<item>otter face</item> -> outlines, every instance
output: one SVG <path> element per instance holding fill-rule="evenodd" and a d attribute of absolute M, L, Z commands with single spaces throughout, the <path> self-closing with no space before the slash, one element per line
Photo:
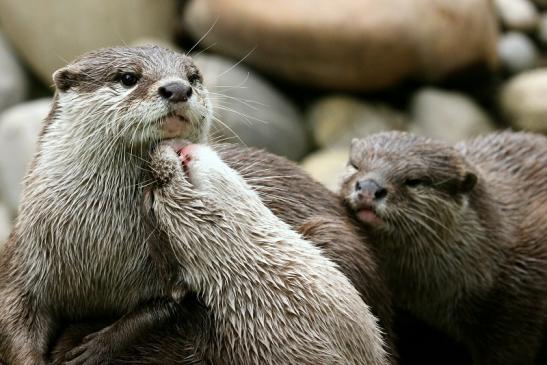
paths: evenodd
<path fill-rule="evenodd" d="M 442 232 L 456 219 L 454 215 L 461 211 L 466 201 L 463 197 L 475 186 L 476 176 L 467 170 L 465 160 L 452 148 L 425 138 L 398 132 L 376 134 L 364 139 L 352 141 L 347 173 L 342 184 L 341 195 L 360 221 L 375 232 L 411 236 L 421 235 L 425 232 Z"/>
<path fill-rule="evenodd" d="M 179 137 L 195 142 L 203 141 L 207 136 L 211 115 L 211 105 L 202 82 L 202 76 L 190 57 L 159 47 L 121 47 L 96 50 L 82 56 L 67 66 L 55 72 L 53 77 L 58 93 L 58 99 L 53 122 L 58 127 L 70 129 L 75 136 L 94 140 L 105 136 L 111 142 L 121 143 L 133 146 L 145 146 L 164 139 Z"/>

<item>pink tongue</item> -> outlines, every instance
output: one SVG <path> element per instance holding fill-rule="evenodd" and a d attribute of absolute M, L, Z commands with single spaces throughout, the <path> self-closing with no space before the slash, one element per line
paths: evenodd
<path fill-rule="evenodd" d="M 373 225 L 376 225 L 381 223 L 382 221 L 372 210 L 364 209 L 357 212 L 357 216 L 360 221 Z"/>

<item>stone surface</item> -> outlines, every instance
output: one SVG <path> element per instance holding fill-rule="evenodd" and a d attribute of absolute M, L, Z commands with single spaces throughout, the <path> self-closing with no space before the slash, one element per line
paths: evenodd
<path fill-rule="evenodd" d="M 440 78 L 448 73 L 479 62 L 494 66 L 496 62 L 496 46 L 497 26 L 494 12 L 489 0 L 391 0 L 387 1 L 369 0 L 274 0 L 268 1 L 228 0 L 191 0 L 185 10 L 184 25 L 196 39 L 206 36 L 201 42 L 201 46 L 213 48 L 248 62 L 265 71 L 299 83 L 328 88 L 351 90 L 374 90 L 388 87 L 410 76 L 430 80 Z"/>
<path fill-rule="evenodd" d="M 541 16 L 538 27 L 537 36 L 538 40 L 539 40 L 543 47 L 547 47 L 547 12 L 546 12 L 541 15 Z"/>
<path fill-rule="evenodd" d="M 308 122 L 316 143 L 319 147 L 338 146 L 344 148 L 349 146 L 352 138 L 361 138 L 371 134 L 383 131 L 397 129 L 404 129 L 406 125 L 406 118 L 403 114 L 396 111 L 383 104 L 363 102 L 354 98 L 343 96 L 331 96 L 320 100 L 311 107 L 308 113 Z"/>
<path fill-rule="evenodd" d="M 35 144 L 43 121 L 49 112 L 51 104 L 51 99 L 47 98 L 33 101 L 17 105 L 4 111 L 0 116 L 0 190 L 2 193 L 4 201 L 11 213 L 15 213 L 19 205 L 21 190 L 22 187 L 21 182 L 25 175 L 26 171 L 35 151 Z"/>
<path fill-rule="evenodd" d="M 3 245 L 7 239 L 11 231 L 11 224 L 12 226 L 10 214 L 8 208 L 0 202 L 0 249 L 1 251 Z"/>
<path fill-rule="evenodd" d="M 482 134 L 488 133 L 494 130 L 494 126 L 490 118 L 482 108 L 466 95 L 459 93 L 430 88 L 426 88 L 417 92 L 413 97 L 411 101 L 411 108 L 412 122 L 409 128 L 411 132 L 447 142 L 453 144 L 462 140 Z"/>
<path fill-rule="evenodd" d="M 535 67 L 538 63 L 539 55 L 533 42 L 527 36 L 522 33 L 516 32 L 508 32 L 501 37 L 498 44 L 498 51 L 502 66 L 506 70 L 511 73 L 518 73 Z"/>
<path fill-rule="evenodd" d="M 345 148 L 341 148 L 323 149 L 311 154 L 304 159 L 301 164 L 304 170 L 308 172 L 313 178 L 322 183 L 331 190 L 335 192 L 339 190 L 341 179 L 343 177 L 347 164 L 349 152 L 349 145 Z"/>
<path fill-rule="evenodd" d="M 28 80 L 22 67 L 16 57 L 12 48 L 8 43 L 3 33 L 0 31 L 0 112 L 10 106 L 20 102 L 24 99 L 27 93 L 28 85 Z"/>
<path fill-rule="evenodd" d="M 533 31 L 537 26 L 539 18 L 538 12 L 534 5 L 529 0 L 494 0 L 497 12 L 504 26 L 508 28 L 508 29 L 524 31 Z"/>
<path fill-rule="evenodd" d="M 531 131 L 547 133 L 547 68 L 543 68 L 520 74 L 509 80 L 502 90 L 500 101 L 502 109 L 509 123 L 517 129 L 522 129 Z"/>
<path fill-rule="evenodd" d="M 309 144 L 302 117 L 293 104 L 279 92 L 269 83 L 244 65 L 235 65 L 237 61 L 202 54 L 193 58 L 202 72 L 206 86 L 210 93 L 210 97 L 213 103 L 215 118 L 212 131 L 213 136 L 212 141 L 240 142 L 246 145 L 263 148 L 271 152 L 296 160 L 301 158 L 309 151 Z"/>
<path fill-rule="evenodd" d="M 27 62 L 47 85 L 51 84 L 51 73 L 86 51 L 101 47 L 126 44 L 143 37 L 151 37 L 170 40 L 175 22 L 176 12 L 176 2 L 172 0 L 119 0 L 115 1 L 105 0 L 59 0 L 55 1 L 33 0 L 0 0 L 0 21 L 4 30 L 16 48 Z"/>

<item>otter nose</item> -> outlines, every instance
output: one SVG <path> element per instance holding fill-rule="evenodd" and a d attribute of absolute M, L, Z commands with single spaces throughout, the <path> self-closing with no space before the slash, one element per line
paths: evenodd
<path fill-rule="evenodd" d="M 181 102 L 185 102 L 192 96 L 193 90 L 191 86 L 181 82 L 172 82 L 158 88 L 158 92 L 160 96 L 169 101 L 174 103 Z"/>
<path fill-rule="evenodd" d="M 360 195 L 368 199 L 373 200 L 379 200 L 383 198 L 387 195 L 387 189 L 379 185 L 375 180 L 371 179 L 367 179 L 365 180 L 361 180 L 356 182 L 355 189 Z"/>

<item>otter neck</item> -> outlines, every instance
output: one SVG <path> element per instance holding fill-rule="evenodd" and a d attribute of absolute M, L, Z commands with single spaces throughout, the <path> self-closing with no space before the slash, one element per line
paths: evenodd
<path fill-rule="evenodd" d="M 502 242 L 503 232 L 493 230 L 488 224 L 492 222 L 504 223 L 498 208 L 494 205 L 486 186 L 480 182 L 472 194 L 463 198 L 461 210 L 450 209 L 442 213 L 452 215 L 448 220 L 444 216 L 441 223 L 429 222 L 428 228 L 421 229 L 418 234 L 408 234 L 404 232 L 380 234 L 378 238 L 380 254 L 385 265 L 386 276 L 395 293 L 401 296 L 400 302 L 405 303 L 423 313 L 429 311 L 431 315 L 440 316 L 434 321 L 442 323 L 442 318 L 446 318 L 446 311 L 455 310 L 453 298 L 462 293 L 484 292 L 492 286 L 500 266 L 500 262 L 504 259 L 503 252 L 490 242 Z M 425 304 L 420 298 L 437 298 Z M 487 211 L 478 209 L 479 206 L 488 206 Z M 419 307 L 431 306 L 427 310 Z M 498 232 L 495 238 L 491 232 Z M 404 277 L 404 282 L 399 279 Z"/>

